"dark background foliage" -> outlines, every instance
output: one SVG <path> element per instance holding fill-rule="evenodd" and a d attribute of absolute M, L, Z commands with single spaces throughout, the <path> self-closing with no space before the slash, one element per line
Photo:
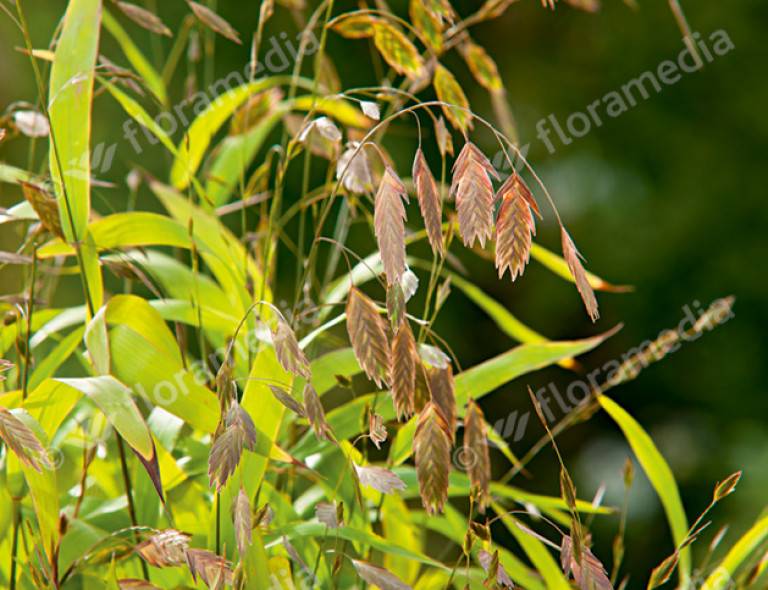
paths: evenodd
<path fill-rule="evenodd" d="M 552 155 L 536 136 L 536 122 L 552 114 L 563 126 L 567 117 L 667 59 L 674 59 L 684 47 L 666 1 L 640 0 L 638 11 L 617 0 L 607 0 L 598 14 L 586 14 L 562 4 L 553 14 L 533 0 L 513 4 L 504 17 L 472 30 L 473 37 L 496 59 L 508 89 L 523 143 L 531 143 L 530 158 L 553 194 L 590 269 L 613 282 L 635 285 L 630 294 L 599 294 L 602 316 L 597 326 L 590 325 L 575 291 L 533 262 L 516 284 L 497 280 L 492 265 L 470 253 L 461 257 L 473 280 L 526 323 L 552 339 L 575 338 L 603 331 L 622 321 L 625 329 L 582 361 L 587 371 L 623 354 L 685 319 L 685 306 L 694 311 L 721 296 L 736 295 L 735 318 L 648 369 L 614 394 L 646 427 L 673 468 L 690 518 L 708 503 L 714 483 L 739 468 L 746 472 L 737 492 L 714 511 L 716 522 L 732 524 L 729 537 L 733 542 L 765 506 L 768 483 L 768 402 L 764 378 L 768 354 L 765 265 L 768 206 L 764 197 L 768 91 L 764 29 L 768 19 L 768 4 L 754 0 L 684 3 L 692 29 L 707 39 L 713 31 L 726 30 L 736 49 L 648 98 L 566 146 L 553 135 L 556 151 Z M 607 503 L 621 503 L 621 467 L 629 451 L 614 423 L 599 415 L 562 436 L 560 444 L 582 496 L 590 497 L 603 481 L 608 485 Z M 435 326 L 467 367 L 513 345 L 482 312 L 456 292 Z M 661 508 L 648 483 L 640 476 L 631 495 L 627 549 L 628 569 L 640 578 L 672 549 Z M 0 105 L 19 100 L 35 101 L 36 93 L 27 58 L 13 49 L 23 43 L 6 18 L 0 18 Z M 556 369 L 535 374 L 528 383 L 520 380 L 490 396 L 483 406 L 491 423 L 531 409 L 525 385 L 538 389 L 552 382 L 563 392 L 575 375 Z M 329 45 L 345 86 L 376 83 L 364 44 L 332 37 Z M 60 1 L 32 0 L 25 2 L 37 48 L 46 44 L 66 3 Z M 132 162 L 163 176 L 165 163 L 158 147 L 138 158 L 122 139 L 108 179 L 120 183 Z M 535 491 L 557 493 L 557 466 L 549 447 L 530 465 L 533 479 L 516 478 L 516 484 Z M 97 100 L 94 142 L 121 137 L 123 116 L 110 100 Z M 257 21 L 257 4 L 219 0 L 217 9 L 248 38 Z M 409 168 L 415 133 L 411 120 L 394 126 L 389 146 L 404 175 Z M 458 55 L 448 61 L 478 112 L 491 115 L 487 94 L 473 82 Z M 249 50 L 218 39 L 215 75 L 242 68 Z M 125 191 L 97 189 L 93 206 L 104 213 L 125 208 Z M 596 554 L 608 563 L 616 522 L 612 520 L 596 523 Z M 157 2 L 164 21 L 175 29 L 186 7 L 180 2 Z M 544 431 L 533 417 L 524 438 L 511 447 L 520 456 Z M 82 295 L 75 280 L 63 282 L 55 303 L 75 304 Z M 559 237 L 551 218 L 539 225 L 539 242 L 557 249 Z M 0 270 L 0 291 L 18 292 L 20 276 L 7 268 Z M 295 37 L 294 23 L 281 14 L 269 25 L 265 39 L 284 30 Z M 27 151 L 2 145 L 1 159 L 26 166 Z M 170 43 L 130 27 L 144 48 L 159 42 L 167 53 Z M 16 189 L 0 185 L 0 207 L 19 200 Z M 0 242 L 3 249 L 13 248 L 19 236 L 3 227 Z M 486 133 L 478 132 L 475 140 L 491 155 L 496 149 Z M 369 237 L 351 244 L 363 255 L 374 247 Z M 181 98 L 183 78 L 179 75 L 172 99 Z M 455 4 L 464 15 L 476 4 L 469 1 Z M 405 14 L 402 1 L 391 5 Z M 707 543 L 717 527 L 703 535 Z"/>

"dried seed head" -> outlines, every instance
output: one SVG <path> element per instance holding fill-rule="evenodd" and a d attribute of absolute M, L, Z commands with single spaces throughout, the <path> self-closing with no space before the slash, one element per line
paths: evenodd
<path fill-rule="evenodd" d="M 134 549 L 148 564 L 158 568 L 179 566 L 185 564 L 185 554 L 188 548 L 190 535 L 174 529 L 166 529 L 157 532 L 148 539 L 138 544 Z"/>
<path fill-rule="evenodd" d="M 454 154 L 454 149 L 452 137 L 445 123 L 445 119 L 440 115 L 435 126 L 435 134 L 440 154 L 444 157 L 449 153 L 452 157 Z"/>
<path fill-rule="evenodd" d="M 233 518 L 234 524 L 235 536 L 239 554 L 243 558 L 252 541 L 252 530 L 253 526 L 251 508 L 250 502 L 245 491 L 241 488 L 235 501 Z"/>
<path fill-rule="evenodd" d="M 228 561 L 222 557 L 210 551 L 199 549 L 188 549 L 185 555 L 187 564 L 194 580 L 197 581 L 198 576 L 210 589 L 222 589 L 227 585 L 231 585 L 233 580 L 233 573 L 230 565 Z"/>
<path fill-rule="evenodd" d="M 339 518 L 339 508 L 341 504 L 338 507 L 335 503 L 323 502 L 319 502 L 315 507 L 315 514 L 319 521 L 327 526 L 331 529 L 335 529 L 343 524 L 343 520 Z"/>
<path fill-rule="evenodd" d="M 288 323 L 282 317 L 278 316 L 276 329 L 272 333 L 272 339 L 275 353 L 280 364 L 284 369 L 294 375 L 309 379 L 311 375 L 309 361 L 301 348 L 293 331 Z"/>
<path fill-rule="evenodd" d="M 497 193 L 496 199 L 502 199 L 496 222 L 496 253 L 495 260 L 500 279 L 508 268 L 513 281 L 523 273 L 525 266 L 529 261 L 532 237 L 535 233 L 535 225 L 531 209 L 538 213 L 538 207 L 534 198 L 519 176 L 514 172 L 504 183 Z"/>
<path fill-rule="evenodd" d="M 455 400 L 453 373 L 449 364 L 443 368 L 434 367 L 429 370 L 429 383 L 432 401 L 437 405 L 446 421 L 452 443 L 455 439 L 455 432 L 457 420 L 456 399 Z"/>
<path fill-rule="evenodd" d="M 208 467 L 208 473 L 211 486 L 215 486 L 217 490 L 221 489 L 238 466 L 244 448 L 254 450 L 256 443 L 256 428 L 249 414 L 236 401 L 232 401 L 224 417 L 223 426 L 215 437 L 210 451 Z"/>
<path fill-rule="evenodd" d="M 137 5 L 125 2 L 117 2 L 118 8 L 130 19 L 140 26 L 156 34 L 172 37 L 172 32 L 162 21 L 157 15 Z"/>
<path fill-rule="evenodd" d="M 427 368 L 422 361 L 420 356 L 416 359 L 415 382 L 413 408 L 414 413 L 421 412 L 425 406 L 431 399 L 431 394 L 429 388 Z"/>
<path fill-rule="evenodd" d="M 371 412 L 369 415 L 369 435 L 373 443 L 377 449 L 381 448 L 381 443 L 386 442 L 388 434 L 383 422 L 383 417 L 375 412 Z"/>
<path fill-rule="evenodd" d="M 561 226 L 561 232 L 562 248 L 565 260 L 574 279 L 577 287 L 591 320 L 594 322 L 599 318 L 598 305 L 594 292 L 587 277 L 586 272 L 582 264 L 582 258 L 565 228 Z"/>
<path fill-rule="evenodd" d="M 357 142 L 350 142 L 348 147 L 339 158 L 336 169 L 336 178 L 341 180 L 344 187 L 347 191 L 355 193 L 362 193 L 371 189 L 373 185 L 368 159 L 364 148 L 358 150 L 360 144 Z"/>
<path fill-rule="evenodd" d="M 411 587 L 405 583 L 396 576 L 384 568 L 372 564 L 364 561 L 353 559 L 352 562 L 359 576 L 367 583 L 382 590 L 409 590 Z"/>
<path fill-rule="evenodd" d="M 566 574 L 571 573 L 578 586 L 585 589 L 604 590 L 613 590 L 613 586 L 607 576 L 603 565 L 587 547 L 581 547 L 581 558 L 580 563 L 576 558 L 571 537 L 568 535 L 564 535 L 562 540 L 561 549 L 561 563 L 563 570 Z"/>
<path fill-rule="evenodd" d="M 417 475 L 422 503 L 428 513 L 441 512 L 447 499 L 450 468 L 451 470 L 451 436 L 448 425 L 441 411 L 435 403 L 430 402 L 424 408 L 419 416 L 414 437 L 414 452 Z"/>
<path fill-rule="evenodd" d="M 436 182 L 420 147 L 416 152 L 413 165 L 412 175 L 416 187 L 417 197 L 432 251 L 437 254 L 443 255 L 444 250 L 442 232 L 442 202 Z"/>
<path fill-rule="evenodd" d="M 367 485 L 384 494 L 390 494 L 394 489 L 404 490 L 407 486 L 396 474 L 389 470 L 381 467 L 373 466 L 367 466 L 363 467 L 353 463 L 356 472 L 361 485 Z"/>
<path fill-rule="evenodd" d="M 316 437 L 320 440 L 334 441 L 335 440 L 330 426 L 326 420 L 324 409 L 317 393 L 311 383 L 307 382 L 304 387 L 304 406 L 307 417 L 315 433 Z"/>
<path fill-rule="evenodd" d="M 471 483 L 476 492 L 480 512 L 484 513 L 490 497 L 489 493 L 491 476 L 489 451 L 485 419 L 482 411 L 474 400 L 469 400 L 464 421 L 464 449 L 465 455 L 468 459 L 467 470 Z"/>
<path fill-rule="evenodd" d="M 5 442 L 7 448 L 13 451 L 21 462 L 39 472 L 44 468 L 51 468 L 52 464 L 48 453 L 32 430 L 19 418 L 6 408 L 0 407 L 0 439 Z"/>
<path fill-rule="evenodd" d="M 398 420 L 410 417 L 414 411 L 414 403 L 416 384 L 416 364 L 419 360 L 414 337 L 408 321 L 404 319 L 392 342 L 390 376 L 390 382 L 392 397 Z"/>
<path fill-rule="evenodd" d="M 483 248 L 487 239 L 491 237 L 493 228 L 493 203 L 494 195 L 491 177 L 499 178 L 496 171 L 482 152 L 472 142 L 467 141 L 453 166 L 453 177 L 450 194 L 456 198 L 456 204 L 459 221 L 459 227 L 464 245 L 470 247 L 478 240 Z"/>
<path fill-rule="evenodd" d="M 269 385 L 270 389 L 277 400 L 287 408 L 292 411 L 300 417 L 306 418 L 306 413 L 303 406 L 289 393 L 280 387 L 273 385 Z"/>
<path fill-rule="evenodd" d="M 384 172 L 375 198 L 374 213 L 374 226 L 382 261 L 388 285 L 397 284 L 406 269 L 405 232 L 405 223 L 406 215 L 403 200 L 408 201 L 406 189 L 402 182 L 392 168 L 387 167 Z"/>
<path fill-rule="evenodd" d="M 215 12 L 204 5 L 190 0 L 187 0 L 190 7 L 195 15 L 206 27 L 238 44 L 242 44 L 238 33 L 228 22 Z"/>
<path fill-rule="evenodd" d="M 46 230 L 60 238 L 64 239 L 64 234 L 62 228 L 57 201 L 52 197 L 42 188 L 36 185 L 22 181 L 21 183 L 24 196 L 36 213 L 42 225 Z"/>
<path fill-rule="evenodd" d="M 389 344 L 386 331 L 386 323 L 379 314 L 375 304 L 358 289 L 352 288 L 349 293 L 346 309 L 347 328 L 352 347 L 359 364 L 366 374 L 379 388 L 386 382 L 389 370 Z"/>

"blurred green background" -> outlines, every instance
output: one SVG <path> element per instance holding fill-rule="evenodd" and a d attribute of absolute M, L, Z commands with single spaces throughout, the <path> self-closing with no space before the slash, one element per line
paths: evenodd
<path fill-rule="evenodd" d="M 768 21 L 768 4 L 757 0 L 683 3 L 692 29 L 707 40 L 713 31 L 725 30 L 736 48 L 629 109 L 566 146 L 553 133 L 553 155 L 537 137 L 536 123 L 552 114 L 563 126 L 568 117 L 667 59 L 675 59 L 683 47 L 678 29 L 665 0 L 639 0 L 635 10 L 618 0 L 605 0 L 600 11 L 591 15 L 560 3 L 553 14 L 536 0 L 515 2 L 501 19 L 472 28 L 472 37 L 496 59 L 508 90 L 523 144 L 530 143 L 530 158 L 557 201 L 569 229 L 592 270 L 612 282 L 635 285 L 630 294 L 599 294 L 602 316 L 595 327 L 589 323 L 575 290 L 534 262 L 516 284 L 498 280 L 491 264 L 469 253 L 460 255 L 473 280 L 529 325 L 552 339 L 576 338 L 604 331 L 623 321 L 624 329 L 582 362 L 589 371 L 675 326 L 685 317 L 684 305 L 695 310 L 724 295 L 736 295 L 735 318 L 641 373 L 640 377 L 615 391 L 616 397 L 648 430 L 674 470 L 691 520 L 709 501 L 714 484 L 735 470 L 745 470 L 739 489 L 712 513 L 715 523 L 696 546 L 700 552 L 722 523 L 732 524 L 727 538 L 733 542 L 768 504 L 768 397 L 765 382 L 768 353 L 768 284 L 763 260 L 768 251 L 765 187 L 768 87 L 764 31 Z M 607 485 L 606 503 L 619 505 L 622 497 L 621 469 L 629 451 L 614 423 L 601 414 L 563 435 L 560 445 L 582 496 L 591 497 L 602 482 Z M 635 582 L 672 550 L 662 510 L 647 481 L 639 476 L 630 498 L 627 562 Z M 480 310 L 456 291 L 436 325 L 466 367 L 513 346 Z M 134 161 L 164 177 L 163 152 L 155 147 L 138 158 L 122 138 L 123 115 L 109 99 L 97 99 L 93 142 L 120 139 L 114 167 L 105 176 L 121 188 L 95 190 L 94 207 L 103 213 L 125 208 L 124 176 Z M 23 42 L 7 18 L 0 14 L 0 108 L 18 100 L 37 100 L 28 59 L 15 49 Z M 575 376 L 553 368 L 499 390 L 483 404 L 490 423 L 530 409 L 525 385 L 538 389 L 553 381 L 562 392 Z M 375 83 L 363 43 L 330 36 L 329 46 L 345 87 Z M 65 7 L 63 0 L 26 0 L 35 47 L 45 47 Z M 537 492 L 558 493 L 557 468 L 551 449 L 546 449 L 531 465 L 532 480 L 516 479 L 517 484 Z M 218 10 L 248 39 L 258 19 L 258 2 L 218 0 Z M 460 56 L 452 55 L 445 60 L 467 90 L 472 106 L 482 114 L 492 116 L 488 95 L 473 82 Z M 392 151 L 402 173 L 409 169 L 415 131 L 405 122 L 393 129 Z M 243 68 L 249 50 L 218 39 L 215 75 Z M 616 520 L 595 522 L 596 555 L 608 563 Z M 28 151 L 20 141 L 0 143 L 0 160 L 25 166 Z M 180 1 L 158 2 L 160 16 L 174 29 L 187 9 Z M 125 22 L 147 54 L 157 45 L 167 54 L 170 40 L 154 38 Z M 558 249 L 558 231 L 550 216 L 539 227 L 539 243 Z M 520 456 L 544 431 L 533 417 L 522 440 L 512 446 Z M 264 38 L 285 30 L 294 39 L 295 24 L 279 9 Z M 75 303 L 82 296 L 76 281 L 64 281 L 56 299 L 59 304 Z M 18 292 L 20 277 L 12 268 L 0 269 L 0 291 Z M 18 230 L 0 225 L 0 245 L 4 251 L 18 244 Z M 0 184 L 0 207 L 20 200 L 15 187 Z M 127 65 L 107 34 L 102 49 L 115 63 Z M 496 151 L 487 134 L 477 132 L 475 139 L 489 155 Z M 183 92 L 183 72 L 176 77 L 172 98 L 179 101 Z M 374 243 L 360 238 L 351 245 L 366 255 Z M 454 2 L 461 15 L 468 15 L 477 2 Z M 404 2 L 391 2 L 392 9 L 406 15 Z M 354 7 L 339 1 L 337 9 Z"/>

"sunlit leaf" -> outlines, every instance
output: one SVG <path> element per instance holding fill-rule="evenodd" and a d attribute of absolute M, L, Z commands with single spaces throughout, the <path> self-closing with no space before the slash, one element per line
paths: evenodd
<path fill-rule="evenodd" d="M 675 546 L 680 545 L 687 536 L 688 525 L 675 478 L 669 466 L 649 436 L 631 415 L 604 394 L 598 398 L 602 407 L 621 428 L 637 459 L 662 502 L 671 530 Z M 680 550 L 679 569 L 680 582 L 684 587 L 690 578 L 691 559 L 689 546 Z"/>
<path fill-rule="evenodd" d="M 438 64 L 436 68 L 433 83 L 435 91 L 439 100 L 446 104 L 442 106 L 444 114 L 454 127 L 460 131 L 465 132 L 472 129 L 472 116 L 469 110 L 469 103 L 463 90 L 451 72 L 441 64 Z"/>
<path fill-rule="evenodd" d="M 423 61 L 416 48 L 401 31 L 391 24 L 380 19 L 372 23 L 374 31 L 374 43 L 384 59 L 396 72 L 412 79 L 417 79 L 423 76 L 425 67 Z"/>
<path fill-rule="evenodd" d="M 68 4 L 51 71 L 48 102 L 51 130 L 50 166 L 61 218 L 61 226 L 68 242 L 84 238 L 90 210 L 91 169 L 90 164 L 91 117 L 94 79 L 94 68 L 98 51 L 101 14 L 101 0 L 72 0 Z"/>

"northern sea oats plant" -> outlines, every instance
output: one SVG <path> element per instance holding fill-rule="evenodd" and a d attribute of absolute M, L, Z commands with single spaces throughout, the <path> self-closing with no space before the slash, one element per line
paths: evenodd
<path fill-rule="evenodd" d="M 545 185 L 517 147 L 517 130 L 494 59 L 470 36 L 474 26 L 515 8 L 512 0 L 488 0 L 461 16 L 447 0 L 411 0 L 407 14 L 394 12 L 382 1 L 354 10 L 342 2 L 266 1 L 237 9 L 259 12 L 257 31 L 245 31 L 218 15 L 215 2 L 186 2 L 188 14 L 175 29 L 157 14 L 161 4 L 71 0 L 50 41 L 30 37 L 28 2 L 3 0 L 0 7 L 18 30 L 16 42 L 29 57 L 39 95 L 6 111 L 0 132 L 1 149 L 28 150 L 27 168 L 0 162 L 0 180 L 18 193 L 18 204 L 2 212 L 1 227 L 22 237 L 15 252 L 1 252 L 0 265 L 19 265 L 25 278 L 17 294 L 2 300 L 0 430 L 3 446 L 0 497 L 0 586 L 7 588 L 382 588 L 626 588 L 628 572 L 622 570 L 625 506 L 611 556 L 593 554 L 590 522 L 614 517 L 616 509 L 577 498 L 577 488 L 559 454 L 555 436 L 602 408 L 618 423 L 664 506 L 671 528 L 673 555 L 650 574 L 632 572 L 632 584 L 662 585 L 677 576 L 679 587 L 765 587 L 767 521 L 762 519 L 717 562 L 692 567 L 690 546 L 705 529 L 705 514 L 736 487 L 738 473 L 717 486 L 712 503 L 690 528 L 671 471 L 643 428 L 606 393 L 664 354 L 663 342 L 627 364 L 558 425 L 527 455 L 519 460 L 485 417 L 480 401 L 498 387 L 549 365 L 577 369 L 574 358 L 600 345 L 612 332 L 575 341 L 550 341 L 537 334 L 467 279 L 454 252 L 465 248 L 494 263 L 500 280 L 519 281 L 531 257 L 576 287 L 593 322 L 599 319 L 596 291 L 620 290 L 588 271 Z M 466 369 L 433 325 L 453 290 L 465 293 L 520 345 Z M 126 117 L 119 131 L 137 130 L 168 153 L 166 170 L 119 144 L 118 156 L 135 163 L 127 179 L 111 177 L 93 140 L 92 112 L 112 100 Z M 274 16 L 288 13 L 301 31 L 291 72 L 256 77 Z M 535 453 L 551 443 L 561 466 L 561 493 L 538 496 L 510 483 Z M 327 48 L 330 35 L 338 36 L 350 51 L 369 46 L 376 85 L 345 88 Z M 476 114 L 444 57 L 456 52 L 480 87 L 489 92 L 497 126 Z M 248 44 L 242 69 L 213 82 L 218 44 Z M 559 228 L 562 256 L 532 242 L 545 199 Z M 172 41 L 169 55 L 149 57 L 133 36 L 139 27 Z M 56 288 L 69 276 L 80 277 L 83 300 L 63 307 Z M 503 153 L 513 172 L 503 180 L 480 145 Z M 177 77 L 184 76 L 184 102 L 194 113 L 186 123 L 173 99 Z M 407 149 L 389 137 L 407 125 L 417 134 Z M 730 309 L 731 299 L 712 306 L 710 317 Z M 512 467 L 506 478 L 493 477 L 504 460 Z M 596 3 L 570 0 L 573 6 L 592 10 Z M 105 207 L 91 197 L 110 190 Z M 690 329 L 708 330 L 709 316 Z M 184 130 L 176 142 L 170 126 Z"/>

